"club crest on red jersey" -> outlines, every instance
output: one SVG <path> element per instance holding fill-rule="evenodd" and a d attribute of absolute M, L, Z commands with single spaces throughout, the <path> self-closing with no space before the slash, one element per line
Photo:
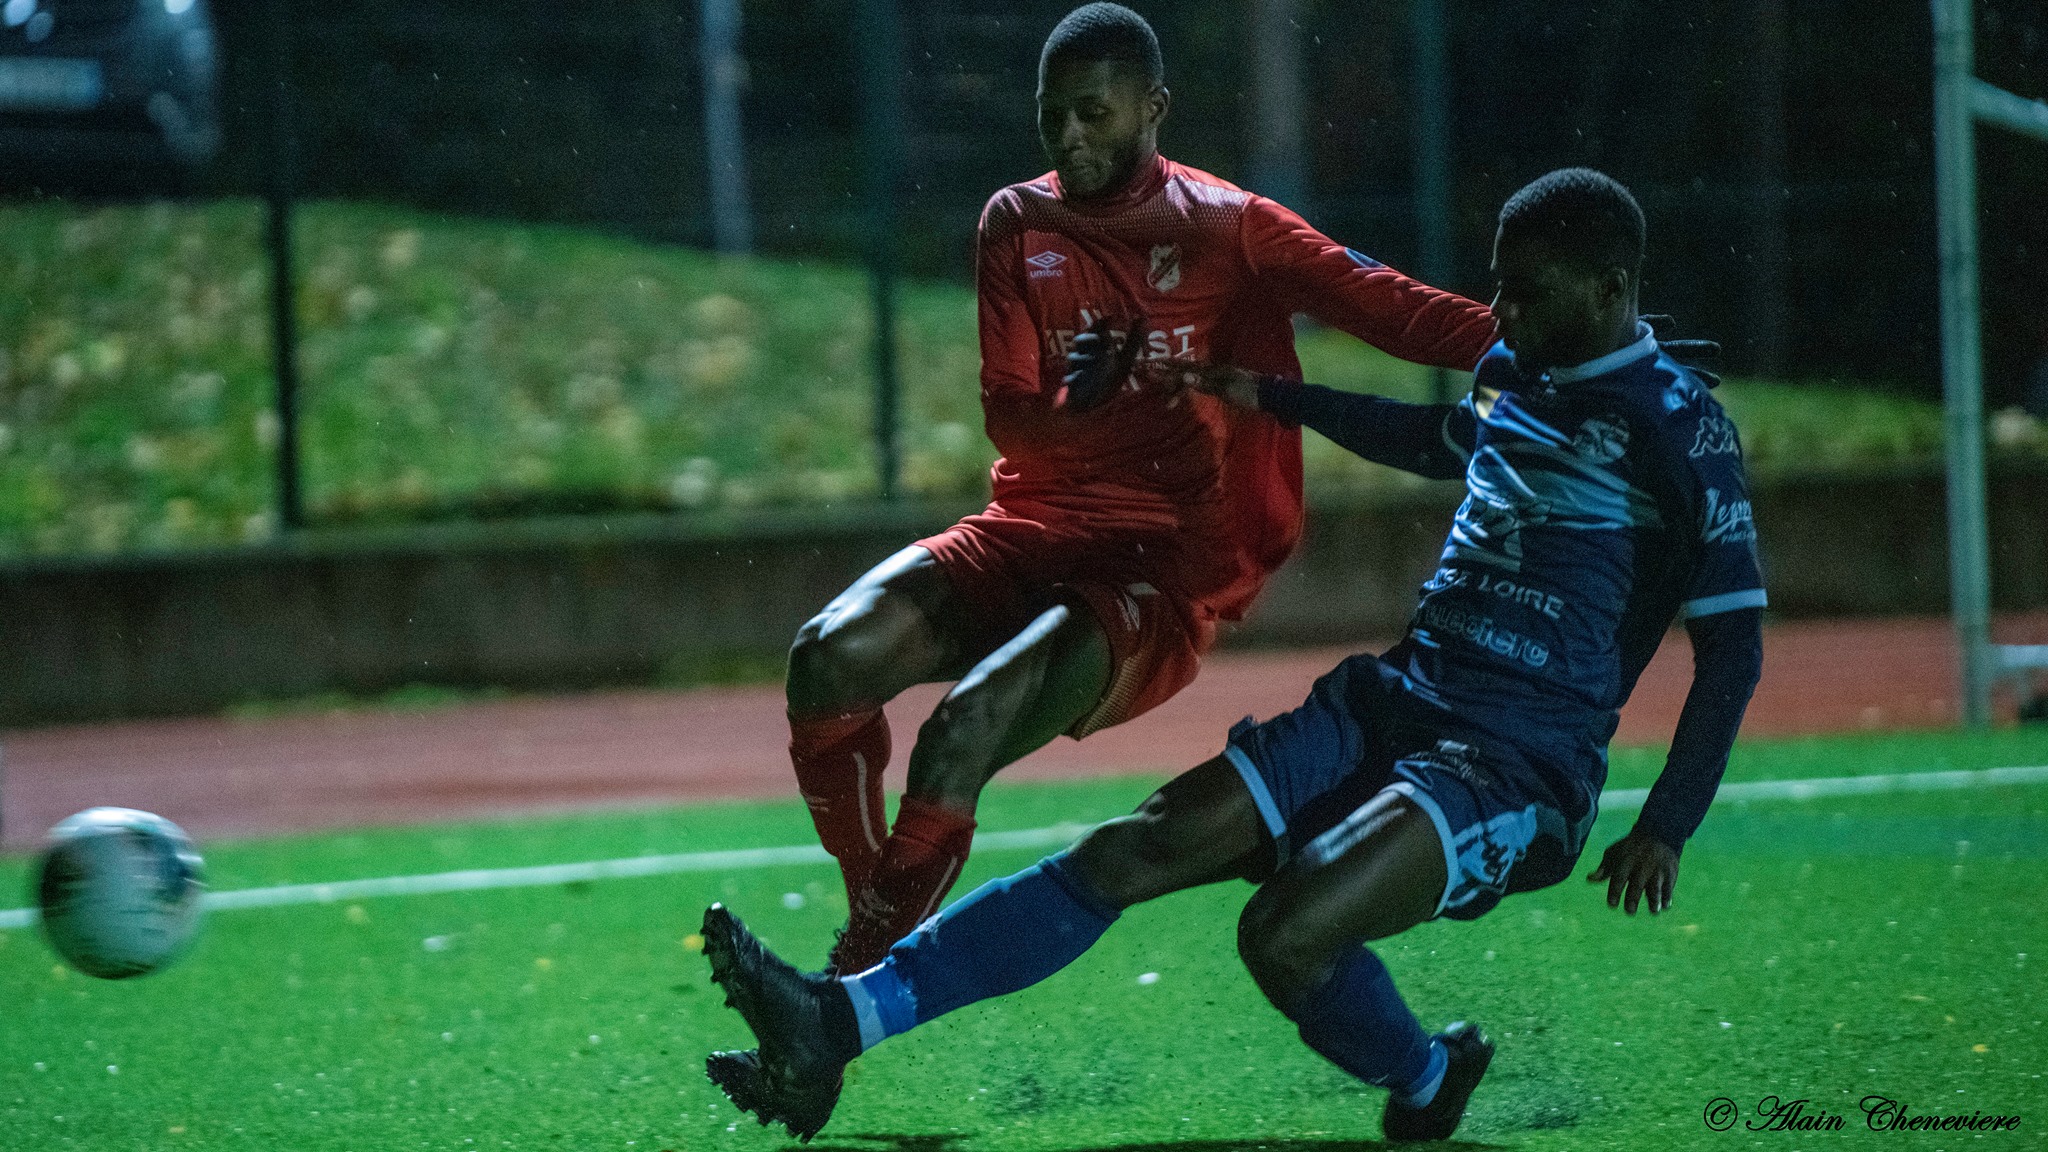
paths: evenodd
<path fill-rule="evenodd" d="M 1181 252 L 1178 244 L 1165 244 L 1152 247 L 1150 255 L 1150 267 L 1147 278 L 1148 285 L 1159 292 L 1170 292 L 1181 283 Z"/>

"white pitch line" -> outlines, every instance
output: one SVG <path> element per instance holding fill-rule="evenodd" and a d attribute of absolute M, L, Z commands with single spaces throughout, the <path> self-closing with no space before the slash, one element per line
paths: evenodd
<path fill-rule="evenodd" d="M 481 890 L 547 886 L 565 883 L 711 871 L 721 872 L 830 862 L 831 858 L 818 844 L 645 856 L 566 864 L 462 871 L 208 892 L 200 900 L 206 910 L 227 910 L 312 904 L 394 895 L 412 896 Z M 980 834 L 973 839 L 976 850 L 994 851 L 1045 847 L 1070 843 L 1092 825 L 1063 823 L 1041 828 Z M 37 908 L 0 910 L 0 930 L 25 927 L 39 919 Z"/>
<path fill-rule="evenodd" d="M 1946 791 L 2048 782 L 2048 765 L 1984 769 L 1730 783 L 1719 786 L 1714 804 L 1755 801 L 1794 800 L 1904 792 Z M 1629 811 L 1641 808 L 1648 795 L 1649 789 L 1616 789 L 1603 792 L 1600 803 L 1601 811 Z"/>
<path fill-rule="evenodd" d="M 210 911 L 327 903 L 365 898 L 549 886 L 557 884 L 697 872 L 721 872 L 829 862 L 830 856 L 817 844 L 646 856 L 566 864 L 463 871 L 233 890 L 204 894 L 201 904 Z M 1974 788 L 2048 783 L 2048 765 L 2041 766 L 1731 783 L 1720 786 L 1714 804 L 1783 800 L 1795 801 L 1842 796 L 1961 790 Z M 973 847 L 980 851 L 1040 848 L 1070 843 L 1092 825 L 1063 823 L 1041 828 L 978 834 Z M 1643 805 L 1649 789 L 1610 789 L 1601 794 L 1602 812 L 1634 811 Z M 0 930 L 27 927 L 38 920 L 36 908 L 0 910 Z"/>

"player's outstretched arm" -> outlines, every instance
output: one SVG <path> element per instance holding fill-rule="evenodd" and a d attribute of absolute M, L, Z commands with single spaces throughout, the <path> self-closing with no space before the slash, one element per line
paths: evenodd
<path fill-rule="evenodd" d="M 1272 376 L 1259 376 L 1233 366 L 1181 359 L 1159 359 L 1140 364 L 1140 374 L 1154 387 L 1188 389 L 1216 397 L 1238 407 L 1267 412 L 1285 423 L 1309 427 L 1364 459 L 1431 478 L 1454 479 L 1463 475 L 1476 427 L 1471 409 L 1463 404 L 1413 404 L 1368 394 L 1344 391 Z"/>
<path fill-rule="evenodd" d="M 1674 891 L 1680 849 L 1702 821 L 1721 780 L 1748 702 L 1762 673 L 1761 608 L 1745 608 L 1690 618 L 1686 626 L 1694 648 L 1694 676 L 1665 767 L 1651 791 L 1635 829 L 1609 848 L 1588 881 L 1608 881 L 1608 904 L 1633 915 L 1645 897 L 1653 914 L 1668 908 Z"/>
<path fill-rule="evenodd" d="M 1182 390 L 1194 391 L 1215 397 L 1237 407 L 1249 410 L 1259 410 L 1259 375 L 1230 365 L 1183 358 L 1162 358 L 1141 362 L 1138 367 L 1139 376 L 1149 386 L 1169 391 Z"/>
<path fill-rule="evenodd" d="M 1403 360 L 1461 371 L 1471 371 L 1495 340 L 1495 320 L 1487 305 L 1429 286 L 1323 235 L 1292 211 L 1266 198 L 1252 196 L 1241 219 L 1240 234 L 1247 262 L 1268 286 L 1288 300 L 1291 306 Z"/>

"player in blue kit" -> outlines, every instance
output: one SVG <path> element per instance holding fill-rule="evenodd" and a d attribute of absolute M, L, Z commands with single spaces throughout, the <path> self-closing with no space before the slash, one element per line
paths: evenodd
<path fill-rule="evenodd" d="M 1762 585 L 1737 433 L 1698 375 L 1677 362 L 1636 312 L 1645 225 L 1633 197 L 1609 177 L 1570 168 L 1531 183 L 1502 208 L 1494 258 L 1501 340 L 1478 364 L 1473 395 L 1458 405 L 1415 405 L 1207 365 L 1169 361 L 1155 375 L 1316 430 L 1365 458 L 1430 477 L 1464 478 L 1468 491 L 1403 641 L 1381 656 L 1355 655 L 1318 681 L 1301 707 L 1261 724 L 1247 720 L 1232 729 L 1224 752 L 1164 786 L 1130 816 L 1108 822 L 1032 868 L 980 887 L 897 942 L 881 965 L 838 979 L 800 973 L 769 954 L 723 906 L 707 910 L 703 931 L 714 974 L 774 1060 L 741 1105 L 807 1139 L 824 1124 L 841 1069 L 864 1049 L 963 1005 L 1030 986 L 1073 961 L 1131 905 L 1191 886 L 1240 877 L 1261 882 L 1240 920 L 1239 951 L 1260 987 L 1311 1048 L 1363 1081 L 1390 1089 L 1382 1124 L 1390 1141 L 1448 1138 L 1494 1052 L 1480 1029 L 1460 1022 L 1433 1036 L 1420 1026 L 1368 944 L 1437 917 L 1476 919 L 1508 894 L 1553 885 L 1571 874 L 1593 823 L 1619 709 L 1675 617 L 1684 619 L 1695 650 L 1694 678 L 1666 765 L 1632 830 L 1608 848 L 1588 879 L 1606 882 L 1609 906 L 1661 912 L 1672 900 L 1681 848 L 1707 811 L 1761 668 Z"/>

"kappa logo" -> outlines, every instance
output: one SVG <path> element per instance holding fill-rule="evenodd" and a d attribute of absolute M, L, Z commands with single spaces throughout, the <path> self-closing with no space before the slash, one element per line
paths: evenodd
<path fill-rule="evenodd" d="M 1047 250 L 1026 258 L 1026 263 L 1032 265 L 1033 269 L 1028 275 L 1032 278 L 1059 277 L 1064 275 L 1061 266 L 1068 261 L 1067 255 L 1051 250 Z"/>
<path fill-rule="evenodd" d="M 1736 429 L 1732 421 L 1721 415 L 1711 414 L 1702 417 L 1695 442 L 1689 453 L 1690 458 L 1700 458 L 1711 455 L 1732 455 L 1738 451 L 1738 442 Z"/>
<path fill-rule="evenodd" d="M 1171 292 L 1181 283 L 1181 252 L 1178 244 L 1166 244 L 1153 247 L 1150 254 L 1150 267 L 1147 278 L 1148 284 L 1158 292 Z"/>

